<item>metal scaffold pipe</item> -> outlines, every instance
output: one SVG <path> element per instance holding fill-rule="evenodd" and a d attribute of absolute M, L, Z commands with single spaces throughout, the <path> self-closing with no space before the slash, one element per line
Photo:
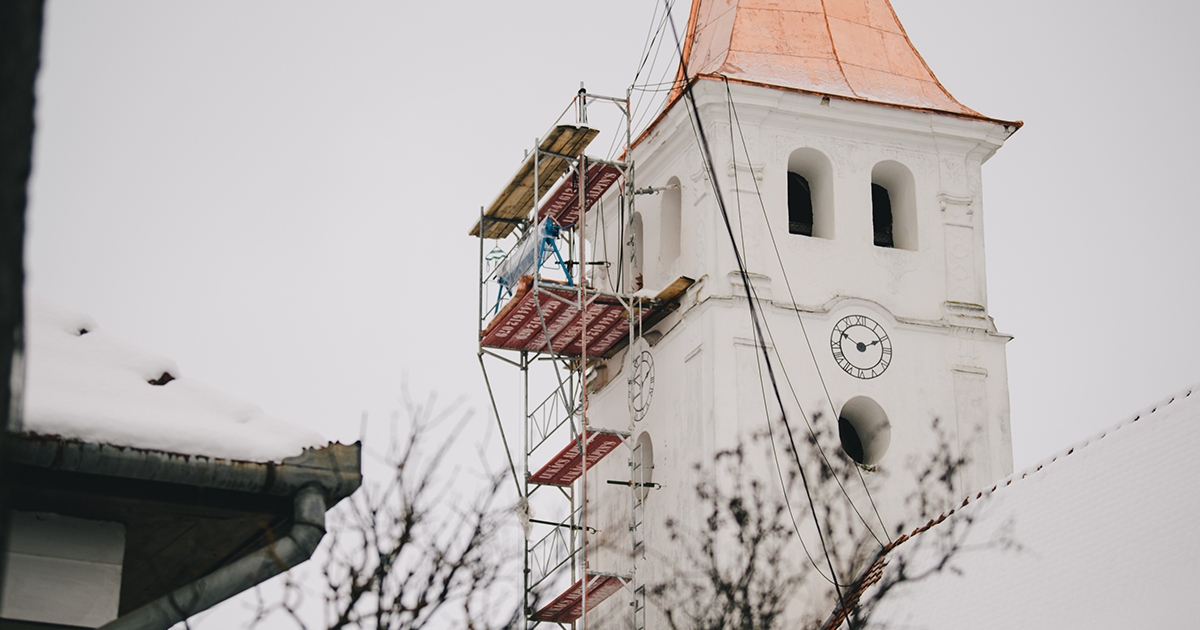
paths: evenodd
<path fill-rule="evenodd" d="M 589 94 L 582 82 L 574 98 L 575 126 L 564 124 L 569 107 L 546 136 L 536 139 L 521 168 L 494 203 L 480 209 L 479 225 L 471 233 L 479 236 L 478 358 L 520 501 L 518 508 L 524 529 L 524 601 L 529 628 L 545 623 L 569 624 L 577 628 L 591 628 L 588 610 L 634 582 L 632 576 L 605 572 L 591 546 L 602 521 L 591 511 L 604 480 L 589 477 L 589 468 L 622 445 L 630 445 L 630 432 L 592 424 L 589 406 L 593 381 L 602 387 L 603 378 L 588 371 L 613 358 L 624 343 L 632 343 L 640 334 L 641 317 L 656 311 L 661 300 L 634 297 L 620 270 L 606 286 L 602 277 L 610 258 L 597 253 L 608 225 L 603 214 L 603 199 L 620 201 L 622 223 L 633 206 L 631 89 L 623 99 Z M 588 126 L 588 106 L 592 100 L 614 104 L 624 118 L 624 154 L 619 160 L 585 157 L 583 150 L 599 131 Z M 505 408 L 502 381 L 488 373 L 494 359 L 520 371 L 522 472 L 518 470 L 500 411 Z M 570 574 L 571 587 L 549 603 L 538 601 L 541 590 Z M 529 257 L 529 239 L 556 240 L 554 259 L 540 255 L 547 245 L 539 241 L 536 255 Z M 498 243 L 490 255 L 482 238 L 505 239 L 516 231 L 516 244 Z M 567 445 L 547 462 L 543 455 L 552 443 L 570 436 Z M 554 516 L 533 517 L 531 500 Z M 490 290 L 499 287 L 495 306 L 490 301 Z M 564 261 L 557 253 L 559 245 L 569 254 Z M 587 216 L 600 203 L 599 217 Z M 557 492 L 537 492 L 547 484 Z M 617 257 L 626 257 L 624 245 Z M 622 186 L 607 192 L 618 181 Z"/>

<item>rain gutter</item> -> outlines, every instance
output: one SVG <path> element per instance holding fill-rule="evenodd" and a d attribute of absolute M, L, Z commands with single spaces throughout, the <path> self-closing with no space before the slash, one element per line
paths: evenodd
<path fill-rule="evenodd" d="M 166 630 L 177 623 L 257 585 L 309 559 L 325 534 L 324 519 L 326 504 L 321 488 L 314 484 L 305 487 L 296 495 L 293 524 L 287 535 L 277 541 L 116 619 L 99 630 Z"/>
<path fill-rule="evenodd" d="M 332 443 L 326 447 L 305 450 L 301 455 L 277 462 L 249 462 L 67 440 L 56 436 L 8 435 L 3 454 L 8 464 L 19 464 L 73 472 L 234 491 L 293 497 L 293 522 L 287 534 L 277 540 L 102 626 L 102 630 L 162 630 L 288 570 L 309 558 L 325 534 L 324 517 L 326 510 L 361 486 L 361 445 Z"/>
<path fill-rule="evenodd" d="M 4 455 L 9 464 L 21 464 L 63 471 L 236 491 L 292 497 L 307 485 L 315 484 L 323 488 L 329 506 L 354 492 L 361 485 L 360 444 L 330 443 L 327 447 L 305 449 L 302 454 L 275 462 L 250 462 L 70 440 L 57 437 L 26 434 L 8 435 Z"/>

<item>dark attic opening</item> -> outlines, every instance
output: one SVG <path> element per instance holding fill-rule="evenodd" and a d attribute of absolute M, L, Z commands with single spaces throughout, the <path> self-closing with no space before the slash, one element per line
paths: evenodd
<path fill-rule="evenodd" d="M 891 202 L 888 190 L 882 186 L 873 183 L 871 186 L 872 196 L 874 243 L 877 246 L 890 248 L 895 247 L 893 236 L 893 215 Z"/>
<path fill-rule="evenodd" d="M 860 464 L 865 463 L 864 452 L 861 440 L 856 429 L 852 423 L 843 417 L 839 419 L 838 423 L 839 427 L 839 436 L 844 451 L 856 462 Z"/>
<path fill-rule="evenodd" d="M 797 173 L 788 172 L 788 197 L 789 233 L 813 236 L 813 206 L 810 186 L 807 179 Z"/>
<path fill-rule="evenodd" d="M 872 466 L 881 460 L 887 452 L 890 445 L 891 427 L 886 414 L 880 405 L 868 397 L 857 396 L 846 402 L 839 414 L 838 428 L 841 445 L 845 453 L 858 464 Z"/>

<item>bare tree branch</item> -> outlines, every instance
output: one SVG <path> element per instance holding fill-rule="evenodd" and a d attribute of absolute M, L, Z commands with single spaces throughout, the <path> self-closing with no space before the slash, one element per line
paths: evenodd
<path fill-rule="evenodd" d="M 484 480 L 483 489 L 465 505 L 455 499 L 459 470 L 450 465 L 457 439 L 472 416 L 452 405 L 435 413 L 436 397 L 419 406 L 406 398 L 406 425 L 399 431 L 399 416 L 394 417 L 392 442 L 385 458 L 392 472 L 385 484 L 369 483 L 331 512 L 320 577 L 324 616 L 321 626 L 328 629 L 357 628 L 404 630 L 456 626 L 479 629 L 513 626 L 516 615 L 498 616 L 495 611 L 504 609 L 504 594 L 495 591 L 514 564 L 494 538 L 503 530 L 517 531 L 510 510 L 500 505 L 500 486 L 506 479 L 503 472 Z M 285 579 L 283 595 L 278 601 L 264 602 L 260 596 L 252 627 L 277 614 L 290 620 L 302 630 L 310 627 L 301 612 L 306 587 L 290 573 Z M 447 438 L 434 440 L 432 432 L 452 421 Z M 518 611 L 520 606 L 508 600 L 507 606 Z"/>
<path fill-rule="evenodd" d="M 871 529 L 862 512 L 850 504 L 845 489 L 859 483 L 860 467 L 839 448 L 837 436 L 815 415 L 811 423 L 814 428 L 795 456 L 786 444 L 779 478 L 784 493 L 795 493 L 801 476 L 794 462 L 803 461 L 816 512 L 789 507 L 746 470 L 743 445 L 717 454 L 711 466 L 696 466 L 702 476 L 695 488 L 696 499 L 704 508 L 704 524 L 694 527 L 671 520 L 665 524 L 683 562 L 676 562 L 668 580 L 652 587 L 649 594 L 673 630 L 711 630 L 733 627 L 742 630 L 774 630 L 790 623 L 785 615 L 798 611 L 789 607 L 797 593 L 812 594 L 806 613 L 814 616 L 802 626 L 813 627 L 830 608 L 834 609 L 821 628 L 884 628 L 887 623 L 871 618 L 880 601 L 897 596 L 897 587 L 922 581 L 945 571 L 958 572 L 953 560 L 963 553 L 982 548 L 1019 549 L 1009 527 L 981 546 L 966 542 L 976 519 L 969 513 L 942 512 L 956 492 L 954 481 L 968 462 L 935 419 L 932 426 L 938 441 L 925 460 L 909 462 L 917 489 L 906 500 L 906 507 L 922 524 L 920 536 L 905 535 L 911 524 L 895 524 L 895 539 Z M 793 522 L 814 519 L 828 544 L 797 559 L 793 540 L 800 532 Z M 906 541 L 910 549 L 921 548 L 923 559 L 918 567 L 906 555 L 889 553 Z M 836 574 L 831 577 L 814 555 L 827 553 Z"/>

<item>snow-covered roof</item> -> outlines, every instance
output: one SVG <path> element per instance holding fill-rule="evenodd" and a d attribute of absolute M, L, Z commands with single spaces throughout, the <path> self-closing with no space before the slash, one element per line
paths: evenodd
<path fill-rule="evenodd" d="M 257 406 L 222 393 L 183 375 L 172 360 L 149 353 L 104 332 L 86 315 L 65 309 L 36 295 L 27 296 L 26 366 L 23 433 L 126 447 L 255 462 L 277 461 L 301 454 L 304 448 L 324 446 L 328 442 L 315 432 L 269 416 Z"/>
<path fill-rule="evenodd" d="M 1196 584 L 1195 567 L 1200 565 L 1200 540 L 1192 533 L 1200 516 L 1200 495 L 1195 486 L 1195 458 L 1200 449 L 1200 387 L 1199 383 L 1070 448 L 974 496 L 954 514 L 891 551 L 885 573 L 895 570 L 897 555 L 909 561 L 909 573 L 919 573 L 935 556 L 931 537 L 947 533 L 955 519 L 974 516 L 964 547 L 950 563 L 957 571 L 941 571 L 921 580 L 899 585 L 878 604 L 871 621 L 892 628 L 1075 628 L 1190 627 L 1196 621 L 1191 599 Z M 988 545 L 1006 530 L 1019 550 Z"/>

